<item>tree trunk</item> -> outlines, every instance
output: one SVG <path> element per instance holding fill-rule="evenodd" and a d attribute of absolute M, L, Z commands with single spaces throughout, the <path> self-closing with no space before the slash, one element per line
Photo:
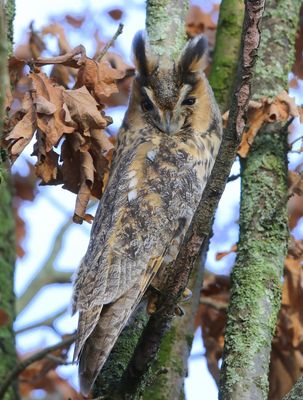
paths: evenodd
<path fill-rule="evenodd" d="M 6 153 L 0 148 L 0 244 L 0 285 L 1 289 L 0 302 L 0 313 L 1 317 L 0 332 L 0 382 L 6 376 L 16 363 L 15 341 L 13 330 L 13 324 L 15 316 L 15 298 L 13 286 L 14 280 L 15 244 L 15 226 L 12 208 L 12 192 L 10 178 L 6 163 Z M 8 0 L 4 8 L 3 0 L 0 3 L 0 69 L 1 89 L 0 102 L 1 115 L 0 119 L 2 124 L 4 115 L 4 109 L 3 111 L 6 84 L 8 80 L 6 67 L 7 59 L 7 54 L 12 53 L 13 39 L 13 22 L 15 10 L 15 5 L 13 0 Z M 7 392 L 5 396 L 5 400 L 18 399 L 17 385 L 15 383 Z M 5 23 L 4 9 L 6 15 L 6 25 Z M 2 126 L 1 127 L 1 136 L 2 134 Z"/>
<path fill-rule="evenodd" d="M 231 276 L 232 283 L 230 304 L 228 312 L 228 320 L 226 329 L 220 392 L 219 398 L 223 400 L 267 399 L 268 391 L 268 375 L 271 344 L 280 305 L 283 265 L 287 250 L 288 235 L 287 220 L 287 127 L 283 127 L 279 124 L 269 124 L 264 126 L 258 134 L 248 156 L 241 164 L 242 185 L 240 219 L 240 236 L 236 263 Z M 263 96 L 275 96 L 287 87 L 287 79 L 294 57 L 294 44 L 301 0 L 268 0 L 263 20 L 261 45 L 252 87 L 254 99 L 259 99 Z"/>

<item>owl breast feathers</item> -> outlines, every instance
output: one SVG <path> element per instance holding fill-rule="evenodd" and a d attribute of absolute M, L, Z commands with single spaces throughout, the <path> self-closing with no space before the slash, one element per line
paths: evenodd
<path fill-rule="evenodd" d="M 119 135 L 109 181 L 96 213 L 87 252 L 79 268 L 74 282 L 73 309 L 79 312 L 78 332 L 74 357 L 79 363 L 79 375 L 81 392 L 87 396 L 95 379 L 128 319 L 162 264 L 176 259 L 182 241 L 194 214 L 217 155 L 222 135 L 221 117 L 211 89 L 203 72 L 206 44 L 201 35 L 188 42 L 177 62 L 156 58 L 151 52 L 141 32 L 134 39 L 133 47 L 137 73 L 133 83 L 129 104 Z"/>

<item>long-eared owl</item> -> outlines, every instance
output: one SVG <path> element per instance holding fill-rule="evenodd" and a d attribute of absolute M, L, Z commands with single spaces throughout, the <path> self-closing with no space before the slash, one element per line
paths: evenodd
<path fill-rule="evenodd" d="M 75 277 L 73 300 L 73 311 L 79 311 L 78 330 L 74 358 L 79 361 L 79 375 L 81 392 L 87 396 L 95 379 L 106 360 L 121 331 L 161 265 L 176 258 L 182 241 L 192 219 L 213 166 L 220 145 L 222 134 L 221 116 L 212 91 L 203 72 L 205 61 L 206 43 L 202 35 L 190 40 L 175 63 L 153 55 L 143 34 L 139 32 L 132 43 L 137 73 L 133 83 L 128 108 L 118 135 L 117 145 L 109 180 L 98 208 L 92 228 L 88 249 Z"/>

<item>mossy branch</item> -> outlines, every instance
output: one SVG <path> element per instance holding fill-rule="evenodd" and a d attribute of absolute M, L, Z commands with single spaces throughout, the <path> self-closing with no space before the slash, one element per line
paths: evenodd
<path fill-rule="evenodd" d="M 240 235 L 236 263 L 231 276 L 232 284 L 221 376 L 220 400 L 266 399 L 268 395 L 268 372 L 272 338 L 276 324 L 277 314 L 280 307 L 281 286 L 284 258 L 286 254 L 288 238 L 287 217 L 287 130 L 279 124 L 264 125 L 258 134 L 247 159 L 241 162 L 242 185 L 240 219 Z M 263 96 L 274 96 L 287 87 L 287 79 L 294 53 L 294 43 L 301 1 L 291 0 L 278 1 L 267 0 L 262 27 L 262 38 L 252 86 L 253 97 L 259 99 Z"/>

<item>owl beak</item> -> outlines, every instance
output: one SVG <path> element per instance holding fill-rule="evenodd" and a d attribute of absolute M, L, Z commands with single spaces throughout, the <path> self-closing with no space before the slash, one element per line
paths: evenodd
<path fill-rule="evenodd" d="M 163 123 L 165 133 L 169 133 L 169 134 L 173 132 L 173 127 L 171 121 L 172 123 L 172 112 L 170 111 L 165 111 L 164 114 L 164 125 Z"/>

